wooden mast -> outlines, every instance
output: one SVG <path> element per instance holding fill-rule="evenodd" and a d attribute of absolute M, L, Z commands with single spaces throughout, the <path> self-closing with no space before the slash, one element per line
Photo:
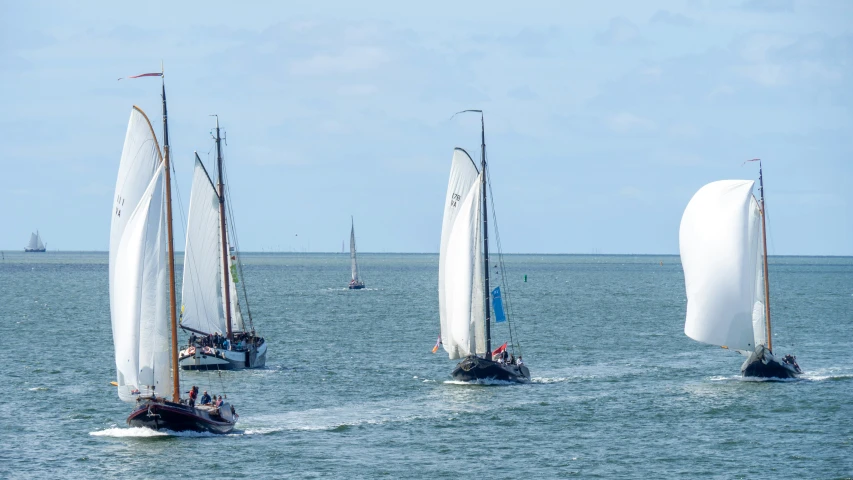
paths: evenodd
<path fill-rule="evenodd" d="M 762 231 L 762 236 L 764 256 L 763 263 L 765 302 L 766 339 L 767 344 L 767 348 L 772 354 L 772 337 L 771 326 L 770 305 L 769 282 L 769 274 L 767 254 L 766 225 L 766 211 L 763 181 L 763 173 L 760 158 L 759 161 L 759 175 L 761 203 Z"/>
<path fill-rule="evenodd" d="M 223 178 L 220 131 L 218 115 L 212 115 L 216 117 L 216 143 L 218 175 L 218 184 L 221 243 L 222 249 L 222 267 L 224 286 L 224 301 L 226 321 L 226 335 L 229 340 L 233 340 L 230 291 L 230 271 L 228 263 L 228 250 L 225 209 L 225 192 Z"/>
<path fill-rule="evenodd" d="M 490 324 L 491 311 L 490 304 L 489 256 L 488 243 L 488 225 L 487 202 L 487 175 L 486 170 L 487 166 L 486 159 L 484 129 L 484 117 L 481 110 L 481 151 L 482 199 L 483 231 L 484 271 L 485 275 L 484 280 L 485 324 L 486 348 L 485 357 L 488 361 L 492 359 Z"/>
<path fill-rule="evenodd" d="M 169 277 L 171 328 L 171 355 L 173 378 L 173 402 L 180 403 L 180 390 L 178 356 L 176 300 L 175 283 L 174 248 L 171 200 L 170 151 L 168 131 L 166 96 L 165 91 L 165 80 L 161 67 L 163 113 L 164 143 L 164 159 L 166 202 L 168 249 Z"/>

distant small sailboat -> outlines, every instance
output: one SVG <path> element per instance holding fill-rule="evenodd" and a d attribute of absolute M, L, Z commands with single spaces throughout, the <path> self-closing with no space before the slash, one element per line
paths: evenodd
<path fill-rule="evenodd" d="M 680 252 L 686 285 L 687 305 L 685 332 L 692 339 L 736 351 L 747 357 L 741 368 L 743 377 L 794 378 L 802 372 L 793 355 L 786 355 L 780 359 L 773 354 L 771 328 L 769 286 L 765 223 L 766 219 L 762 168 L 759 163 L 760 201 L 753 195 L 754 181 L 742 180 L 725 180 L 712 182 L 702 187 L 689 202 L 682 217 L 679 235 Z"/>
<path fill-rule="evenodd" d="M 25 248 L 24 251 L 28 253 L 45 252 L 46 250 L 46 245 L 43 243 L 38 230 L 34 233 L 32 233 L 28 244 Z"/>
<path fill-rule="evenodd" d="M 186 348 L 180 351 L 179 362 L 182 369 L 229 369 L 260 368 L 266 365 L 267 342 L 255 332 L 250 312 L 247 307 L 250 328 L 246 328 L 237 290 L 239 259 L 234 247 L 230 245 L 226 220 L 225 186 L 224 182 L 219 121 L 217 116 L 215 136 L 218 174 L 218 194 L 197 153 L 195 157 L 195 164 L 188 219 L 182 288 L 181 328 L 192 333 Z"/>
<path fill-rule="evenodd" d="M 356 246 L 354 230 L 354 221 L 351 216 L 350 252 L 351 258 L 351 280 L 348 286 L 349 289 L 362 289 L 365 287 L 364 283 L 361 279 L 360 280 L 356 255 Z"/>
<path fill-rule="evenodd" d="M 217 433 L 229 433 L 236 423 L 237 413 L 227 401 L 218 405 L 195 405 L 193 400 L 181 400 L 178 360 L 176 302 L 170 182 L 169 144 L 165 88 L 162 84 L 164 148 L 162 155 L 148 117 L 137 106 L 132 109 L 117 177 L 110 233 L 109 270 L 110 308 L 117 374 L 117 390 L 120 400 L 136 403 L 127 420 L 129 426 L 178 431 L 190 430 Z M 140 76 L 163 76 L 159 73 Z M 166 399 L 171 389 L 171 400 Z"/>
<path fill-rule="evenodd" d="M 499 287 L 490 291 L 488 225 L 486 156 L 483 113 L 478 110 L 467 110 L 481 114 L 481 171 L 464 149 L 456 148 L 453 155 L 444 211 L 439 260 L 439 305 L 441 334 L 433 352 L 442 344 L 450 359 L 463 359 L 452 371 L 452 377 L 459 381 L 496 380 L 521 383 L 530 382 L 530 372 L 521 360 L 520 349 L 517 361 L 507 361 L 509 357 L 505 344 L 493 352 L 491 346 L 492 301 L 494 301 L 496 322 L 504 320 Z"/>

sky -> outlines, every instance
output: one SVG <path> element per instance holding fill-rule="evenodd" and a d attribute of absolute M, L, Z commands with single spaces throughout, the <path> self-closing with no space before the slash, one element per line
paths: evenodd
<path fill-rule="evenodd" d="M 21 250 L 37 228 L 51 250 L 107 250 L 115 180 L 131 106 L 140 106 L 161 134 L 160 79 L 116 80 L 134 74 L 165 70 L 176 193 L 176 233 L 183 236 L 195 150 L 209 167 L 214 158 L 210 114 L 218 114 L 226 135 L 225 162 L 240 249 L 244 251 L 339 251 L 354 218 L 360 252 L 437 252 L 451 156 L 457 145 L 479 157 L 479 117 L 451 116 L 461 109 L 482 109 L 497 223 L 504 253 L 677 254 L 679 220 L 690 198 L 703 184 L 722 179 L 758 179 L 758 165 L 743 160 L 763 158 L 771 255 L 853 255 L 853 2 L 784 0 L 563 2 L 559 1 L 408 2 L 388 1 L 237 2 L 213 0 L 203 2 L 42 2 L 3 2 L 0 24 L 0 168 L 0 250 Z"/>

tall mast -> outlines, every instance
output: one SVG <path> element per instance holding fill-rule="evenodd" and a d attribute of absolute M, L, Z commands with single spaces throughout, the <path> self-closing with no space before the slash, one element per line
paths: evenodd
<path fill-rule="evenodd" d="M 224 286 L 224 293 L 226 324 L 226 335 L 229 340 L 233 339 L 231 311 L 230 286 L 230 272 L 228 264 L 228 251 L 225 206 L 225 191 L 223 177 L 223 171 L 221 149 L 221 141 L 218 115 L 214 115 L 216 118 L 216 148 L 217 152 L 218 184 L 221 241 L 222 251 L 222 267 Z"/>
<path fill-rule="evenodd" d="M 174 250 L 171 201 L 170 150 L 168 131 L 167 110 L 164 75 L 161 68 L 163 113 L 164 143 L 164 159 L 166 202 L 168 249 L 170 303 L 171 327 L 171 354 L 173 378 L 173 402 L 180 402 L 179 368 L 178 363 L 177 328 L 176 302 L 175 281 Z"/>
<path fill-rule="evenodd" d="M 770 305 L 769 282 L 769 274 L 767 254 L 766 225 L 766 209 L 763 182 L 763 173 L 760 159 L 759 162 L 759 174 L 760 188 L 761 206 L 762 228 L 762 236 L 764 256 L 764 272 L 765 308 L 766 334 L 767 348 L 772 354 L 772 339 L 771 328 Z"/>
<path fill-rule="evenodd" d="M 490 305 L 489 257 L 488 242 L 488 223 L 487 204 L 486 159 L 484 129 L 484 117 L 481 111 L 481 150 L 482 202 L 483 228 L 484 242 L 483 246 L 484 256 L 485 289 L 484 293 L 485 313 L 486 358 L 491 361 L 491 346 L 490 323 L 491 312 Z"/>
<path fill-rule="evenodd" d="M 357 263 L 356 258 L 356 252 L 354 232 L 354 220 L 351 215 L 351 232 L 350 245 L 351 253 L 351 276 L 353 281 L 357 281 L 358 279 Z"/>

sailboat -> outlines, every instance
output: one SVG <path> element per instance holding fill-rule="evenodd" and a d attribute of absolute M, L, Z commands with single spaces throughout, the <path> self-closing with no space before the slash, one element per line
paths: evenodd
<path fill-rule="evenodd" d="M 263 337 L 257 336 L 254 328 L 246 329 L 237 292 L 239 259 L 236 251 L 230 245 L 226 225 L 226 209 L 219 121 L 217 116 L 216 125 L 216 142 L 218 177 L 218 193 L 196 152 L 187 229 L 182 288 L 181 328 L 191 333 L 187 347 L 180 351 L 179 362 L 182 369 L 228 369 L 259 368 L 265 365 L 267 345 Z M 251 325 L 251 315 L 247 308 Z"/>
<path fill-rule="evenodd" d="M 28 244 L 25 248 L 24 251 L 28 253 L 41 252 L 46 252 L 46 245 L 43 243 L 38 230 L 34 233 L 32 233 Z"/>
<path fill-rule="evenodd" d="M 134 106 L 131 113 L 117 178 L 111 224 L 109 264 L 110 307 L 117 374 L 116 384 L 119 399 L 136 404 L 126 422 L 130 426 L 177 431 L 191 430 L 225 434 L 233 429 L 237 416 L 233 408 L 227 401 L 217 407 L 206 405 L 196 406 L 193 401 L 181 399 L 178 360 L 171 201 L 168 128 L 165 89 L 162 85 L 164 148 L 162 155 L 150 122 L 142 110 Z M 141 76 L 163 76 L 159 73 Z"/>
<path fill-rule="evenodd" d="M 781 358 L 774 355 L 772 345 L 769 286 L 766 240 L 766 214 L 762 169 L 759 162 L 760 201 L 753 194 L 754 180 L 724 180 L 712 182 L 700 188 L 687 205 L 682 218 L 679 235 L 680 252 L 686 285 L 687 303 L 685 334 L 694 340 L 734 350 L 747 357 L 741 368 L 743 377 L 782 378 L 794 378 L 802 372 L 794 357 L 788 354 Z"/>
<path fill-rule="evenodd" d="M 465 150 L 456 147 L 453 154 L 443 219 L 439 263 L 439 303 L 441 332 L 439 341 L 451 359 L 463 359 L 452 371 L 452 378 L 465 382 L 491 380 L 524 383 L 530 381 L 530 372 L 518 356 L 518 361 L 507 361 L 505 345 L 493 352 L 491 348 L 492 299 L 495 303 L 496 321 L 504 316 L 499 294 L 500 287 L 490 290 L 487 194 L 487 169 L 483 115 L 481 110 L 465 110 L 481 114 L 481 161 L 480 170 Z"/>
<path fill-rule="evenodd" d="M 351 266 L 351 280 L 348 286 L 349 289 L 362 289 L 365 287 L 364 283 L 359 276 L 356 254 L 356 246 L 354 230 L 354 221 L 351 216 L 351 229 L 350 244 Z"/>

